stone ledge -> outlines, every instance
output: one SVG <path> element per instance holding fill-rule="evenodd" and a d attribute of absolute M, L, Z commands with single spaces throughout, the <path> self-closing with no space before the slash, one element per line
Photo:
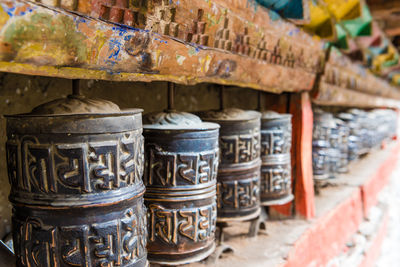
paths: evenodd
<path fill-rule="evenodd" d="M 378 194 L 387 183 L 399 157 L 400 142 L 391 142 L 384 150 L 376 149 L 362 159 L 350 165 L 350 173 L 342 175 L 330 182 L 330 186 L 323 188 L 315 200 L 316 206 L 316 218 L 308 221 L 294 219 L 279 221 L 270 221 L 267 225 L 268 229 L 266 234 L 250 239 L 246 236 L 247 224 L 232 224 L 227 230 L 227 243 L 235 249 L 235 253 L 226 256 L 211 266 L 236 267 L 250 266 L 255 267 L 261 266 L 297 267 L 308 266 L 326 266 L 331 263 L 333 259 L 340 256 L 343 250 L 365 221 L 366 215 L 377 202 Z M 370 264 L 369 260 L 374 260 L 376 256 L 373 251 L 380 245 L 378 238 L 375 246 L 366 250 L 363 264 Z M 384 230 L 380 229 L 377 238 L 384 235 Z M 192 266 L 205 266 L 201 264 L 193 264 Z"/>

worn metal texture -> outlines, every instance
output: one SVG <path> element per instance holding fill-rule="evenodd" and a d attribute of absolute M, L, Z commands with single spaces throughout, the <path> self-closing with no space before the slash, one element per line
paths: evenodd
<path fill-rule="evenodd" d="M 349 171 L 348 166 L 349 162 L 348 158 L 349 150 L 349 141 L 350 129 L 348 125 L 342 120 L 338 119 L 335 120 L 337 127 L 339 139 L 339 145 L 338 143 L 339 151 L 340 153 L 338 166 L 337 171 L 339 173 L 346 173 Z"/>
<path fill-rule="evenodd" d="M 208 82 L 248 87 L 272 92 L 312 90 L 316 74 L 322 71 L 324 57 L 323 44 L 289 23 L 270 16 L 267 10 L 246 0 L 224 1 L 219 0 L 206 2 L 202 0 L 168 1 L 129 1 L 130 5 L 139 5 L 139 7 L 124 7 L 128 1 L 43 1 L 43 5 L 37 3 L 20 0 L 0 0 L 0 70 L 27 74 L 69 78 L 114 80 L 119 81 L 170 81 L 183 84 L 193 84 Z M 121 15 L 125 21 L 125 13 L 129 22 L 139 21 L 131 24 L 120 20 Z M 59 4 L 67 10 L 51 6 Z M 70 7 L 65 3 L 77 2 Z M 78 10 L 81 14 L 69 12 Z M 103 13 L 101 5 L 107 10 Z M 132 13 L 140 13 L 132 17 Z M 146 5 L 141 7 L 139 2 Z"/>
<path fill-rule="evenodd" d="M 348 147 L 348 161 L 350 162 L 356 160 L 359 156 L 359 152 L 361 149 L 361 141 L 359 135 L 360 129 L 359 131 L 360 126 L 356 119 L 354 115 L 348 112 L 343 112 L 338 114 L 338 118 L 345 122 L 347 127 L 349 128 Z"/>
<path fill-rule="evenodd" d="M 338 125 L 336 123 L 336 119 L 335 121 L 332 115 L 332 125 L 331 132 L 329 138 L 329 142 L 330 146 L 329 151 L 329 174 L 330 178 L 336 178 L 336 176 L 340 167 L 341 161 L 341 154 L 340 150 L 341 142 Z"/>
<path fill-rule="evenodd" d="M 313 131 L 312 154 L 313 172 L 314 180 L 318 181 L 327 179 L 330 177 L 331 169 L 331 162 L 330 158 L 331 148 L 330 141 L 332 130 L 334 127 L 334 122 L 333 117 L 331 114 L 318 110 L 314 114 L 314 127 Z"/>
<path fill-rule="evenodd" d="M 260 152 L 260 120 L 261 114 L 254 111 L 245 111 L 237 109 L 228 109 L 220 111 L 207 111 L 198 113 L 203 120 L 217 123 L 221 125 L 219 143 L 221 159 L 218 171 L 217 186 L 218 222 L 232 221 L 240 221 L 252 219 L 258 216 L 260 211 L 260 169 L 261 165 Z"/>
<path fill-rule="evenodd" d="M 145 201 L 148 210 L 149 228 L 148 258 L 151 263 L 157 263 L 163 265 L 179 265 L 199 261 L 210 255 L 215 250 L 215 235 L 217 215 L 216 190 L 216 183 L 219 159 L 219 149 L 218 145 L 219 125 L 212 123 L 203 123 L 198 117 L 188 113 L 171 111 L 157 114 L 151 114 L 145 117 L 144 133 L 145 139 L 145 167 L 144 182 L 146 186 Z"/>
<path fill-rule="evenodd" d="M 266 206 L 278 204 L 284 204 L 291 201 L 294 197 L 292 193 L 291 178 L 291 153 L 292 131 L 291 114 L 280 114 L 273 112 L 263 112 L 261 119 L 261 157 L 262 161 L 261 174 L 261 190 L 260 192 L 261 204 Z"/>
<path fill-rule="evenodd" d="M 69 93 L 71 89 L 71 81 L 63 79 L 43 77 L 39 76 L 35 77 L 16 74 L 0 73 L 0 114 L 13 114 L 28 113 L 38 104 L 50 101 L 54 99 Z M 83 94 L 90 98 L 100 98 L 109 100 L 116 104 L 123 109 L 134 107 L 142 108 L 148 112 L 159 111 L 161 106 L 165 106 L 166 92 L 164 82 L 155 82 L 151 83 L 137 82 L 133 83 L 127 82 L 114 82 L 87 80 L 89 81 L 81 81 L 80 86 Z M 207 84 L 202 84 L 194 86 L 177 85 L 176 104 L 176 109 L 187 110 L 212 109 L 219 105 L 218 90 L 213 85 Z M 0 117 L 0 152 L 1 156 L 4 160 L 0 162 L 0 237 L 4 237 L 6 233 L 11 232 L 11 204 L 8 200 L 8 196 L 10 191 L 10 186 L 8 182 L 5 147 L 6 137 L 6 121 L 4 117 Z M 257 101 L 257 92 L 243 88 L 231 87 L 226 87 L 226 105 L 239 107 L 245 109 L 251 109 Z M 248 101 L 240 101 L 244 98 L 248 99 Z"/>
<path fill-rule="evenodd" d="M 17 267 L 39 266 L 43 267 L 58 266 L 112 266 L 141 267 L 147 265 L 146 253 L 147 233 L 146 211 L 143 202 L 144 186 L 142 180 L 144 161 L 141 110 L 137 109 L 118 113 L 118 108 L 110 102 L 87 101 L 81 96 L 71 96 L 61 101 L 55 101 L 35 109 L 33 113 L 19 115 L 7 116 L 7 142 L 6 146 L 9 180 L 11 184 L 10 200 L 13 205 L 13 231 L 14 247 L 17 259 Z M 90 113 L 95 102 L 100 105 L 92 109 L 102 113 Z"/>

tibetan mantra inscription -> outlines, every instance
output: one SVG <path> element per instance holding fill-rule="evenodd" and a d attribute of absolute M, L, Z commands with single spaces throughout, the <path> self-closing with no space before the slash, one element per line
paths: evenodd
<path fill-rule="evenodd" d="M 99 267 L 107 266 L 140 267 L 147 266 L 147 221 L 143 198 L 144 188 L 142 177 L 144 162 L 144 145 L 142 133 L 141 110 L 134 110 L 127 112 L 121 112 L 117 110 L 83 114 L 53 113 L 46 115 L 32 113 L 7 117 L 7 157 L 9 177 L 11 188 L 10 200 L 13 205 L 13 238 L 18 267 L 92 266 Z M 88 111 L 91 102 L 79 97 L 70 96 L 61 101 L 73 111 L 78 103 Z"/>
<path fill-rule="evenodd" d="M 143 167 L 143 138 L 139 131 L 120 134 L 115 134 L 106 142 L 82 142 L 82 136 L 73 143 L 68 143 L 73 137 L 69 138 L 68 142 L 51 143 L 46 140 L 39 140 L 38 136 L 30 135 L 19 136 L 14 135 L 7 142 L 7 158 L 9 162 L 8 168 L 10 181 L 13 186 L 18 189 L 18 193 L 25 194 L 86 194 L 101 193 L 111 190 L 122 188 L 141 183 Z M 43 136 L 49 140 L 50 136 Z"/>
<path fill-rule="evenodd" d="M 265 206 L 280 204 L 285 204 L 291 201 L 294 197 L 292 193 L 291 180 L 291 149 L 292 133 L 291 114 L 279 114 L 275 112 L 268 111 L 262 113 L 261 126 L 261 156 L 262 160 L 261 175 L 261 204 Z"/>
<path fill-rule="evenodd" d="M 145 117 L 144 131 L 145 141 L 145 167 L 144 182 L 146 186 L 145 201 L 148 212 L 148 230 L 149 234 L 148 255 L 149 262 L 164 265 L 179 265 L 199 261 L 210 255 L 215 249 L 215 235 L 217 214 L 216 193 L 216 182 L 219 158 L 218 137 L 219 125 L 211 123 L 204 123 L 196 116 L 182 112 L 165 112 Z"/>
<path fill-rule="evenodd" d="M 253 111 L 245 111 L 237 109 L 228 109 L 221 111 L 212 111 L 200 112 L 199 115 L 206 121 L 214 122 L 221 125 L 219 144 L 221 152 L 221 163 L 218 170 L 217 197 L 218 217 L 218 221 L 222 222 L 227 221 L 240 221 L 253 219 L 259 215 L 260 211 L 260 168 L 261 164 L 260 155 L 260 113 Z"/>

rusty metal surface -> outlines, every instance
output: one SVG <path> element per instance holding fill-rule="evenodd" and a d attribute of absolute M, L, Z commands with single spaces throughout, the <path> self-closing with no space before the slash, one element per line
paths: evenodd
<path fill-rule="evenodd" d="M 148 258 L 150 262 L 165 265 L 179 265 L 199 261 L 210 255 L 215 250 L 215 235 L 217 214 L 216 193 L 216 185 L 219 157 L 218 137 L 219 133 L 219 125 L 212 123 L 203 123 L 198 117 L 188 113 L 173 111 L 147 115 L 145 119 L 144 131 L 145 141 L 145 151 L 146 155 L 144 181 L 146 186 L 145 201 L 148 210 L 149 226 Z"/>
<path fill-rule="evenodd" d="M 207 111 L 198 113 L 203 120 L 217 123 L 221 125 L 219 143 L 221 157 L 217 180 L 218 214 L 218 222 L 232 221 L 242 221 L 252 219 L 258 216 L 260 211 L 260 169 L 261 165 L 260 152 L 260 120 L 261 114 L 254 111 L 245 111 L 237 109 L 227 109 L 220 111 Z"/>
<path fill-rule="evenodd" d="M 261 175 L 261 191 L 260 195 L 261 199 L 261 204 L 265 206 L 277 204 L 277 203 L 282 204 L 292 201 L 294 197 L 292 193 L 291 179 L 291 153 L 292 131 L 291 114 L 281 114 L 266 111 L 262 113 L 261 122 L 261 156 L 262 160 Z"/>
<path fill-rule="evenodd" d="M 147 265 L 146 252 L 147 233 L 145 208 L 143 202 L 144 186 L 142 180 L 144 158 L 141 116 L 141 110 L 133 110 L 129 112 L 103 114 L 99 113 L 69 114 L 48 115 L 31 113 L 7 117 L 7 132 L 8 140 L 6 145 L 9 179 L 12 187 L 10 197 L 13 207 L 13 231 L 14 247 L 17 259 L 17 266 L 102 266 L 111 265 L 143 267 Z M 74 106 L 65 105 L 73 110 Z"/>

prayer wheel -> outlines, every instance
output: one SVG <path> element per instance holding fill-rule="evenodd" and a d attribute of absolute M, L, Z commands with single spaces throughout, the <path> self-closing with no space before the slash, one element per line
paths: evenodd
<path fill-rule="evenodd" d="M 318 181 L 327 179 L 330 177 L 331 169 L 330 153 L 331 151 L 330 139 L 332 131 L 332 128 L 334 128 L 333 121 L 333 115 L 319 110 L 314 113 L 314 126 L 313 133 L 312 150 L 312 154 L 313 172 L 314 180 Z"/>
<path fill-rule="evenodd" d="M 359 134 L 359 125 L 356 120 L 354 115 L 353 115 L 349 113 L 340 113 L 338 116 L 341 120 L 345 122 L 349 130 L 348 145 L 348 161 L 350 162 L 355 160 L 358 159 L 360 153 L 361 145 Z"/>
<path fill-rule="evenodd" d="M 332 126 L 331 131 L 329 137 L 329 142 L 330 146 L 328 154 L 329 160 L 328 158 L 329 164 L 329 174 L 330 178 L 335 178 L 337 173 L 339 172 L 340 165 L 341 161 L 340 144 L 340 138 L 339 127 L 336 122 L 332 115 L 332 122 L 331 120 Z M 329 114 L 330 116 L 333 114 Z"/>
<path fill-rule="evenodd" d="M 18 267 L 38 266 L 43 267 L 66 266 L 109 266 L 142 267 L 148 265 L 146 247 L 147 238 L 146 215 L 143 199 L 145 188 L 142 181 L 144 159 L 141 110 L 137 109 L 122 111 L 113 103 L 101 100 L 88 99 L 80 95 L 71 95 L 66 98 L 53 101 L 37 107 L 27 114 L 7 116 L 7 132 L 8 140 L 6 145 L 9 180 L 11 184 L 10 200 L 13 205 L 13 231 L 14 247 Z"/>
<path fill-rule="evenodd" d="M 349 162 L 348 158 L 349 142 L 349 135 L 350 131 L 348 126 L 347 125 L 344 121 L 339 119 L 335 119 L 336 125 L 337 125 L 339 140 L 339 146 L 338 144 L 340 154 L 339 158 L 339 162 L 337 172 L 340 173 L 347 173 L 348 171 L 348 166 Z"/>
<path fill-rule="evenodd" d="M 261 156 L 262 162 L 260 184 L 261 182 L 260 191 L 261 205 L 265 206 L 283 204 L 290 202 L 294 197 L 292 193 L 291 178 L 291 151 L 292 131 L 291 114 L 281 114 L 270 111 L 262 112 L 261 123 Z"/>
<path fill-rule="evenodd" d="M 221 126 L 220 131 L 219 143 L 220 151 L 220 162 L 217 179 L 217 196 L 218 214 L 217 218 L 218 222 L 239 221 L 250 220 L 256 218 L 260 213 L 260 168 L 261 164 L 260 153 L 260 121 L 261 113 L 254 111 L 246 111 L 238 109 L 226 109 L 219 111 L 207 111 L 198 113 L 201 118 L 206 121 L 217 123 Z"/>
<path fill-rule="evenodd" d="M 150 262 L 162 265 L 179 265 L 199 261 L 210 255 L 215 250 L 215 235 L 217 215 L 216 192 L 216 186 L 219 158 L 219 149 L 218 145 L 219 129 L 219 124 L 202 122 L 199 117 L 192 114 L 181 112 L 169 111 L 145 116 L 144 134 L 145 138 L 145 169 L 144 182 L 146 186 L 145 201 L 148 213 L 148 229 L 149 233 L 148 256 Z"/>

